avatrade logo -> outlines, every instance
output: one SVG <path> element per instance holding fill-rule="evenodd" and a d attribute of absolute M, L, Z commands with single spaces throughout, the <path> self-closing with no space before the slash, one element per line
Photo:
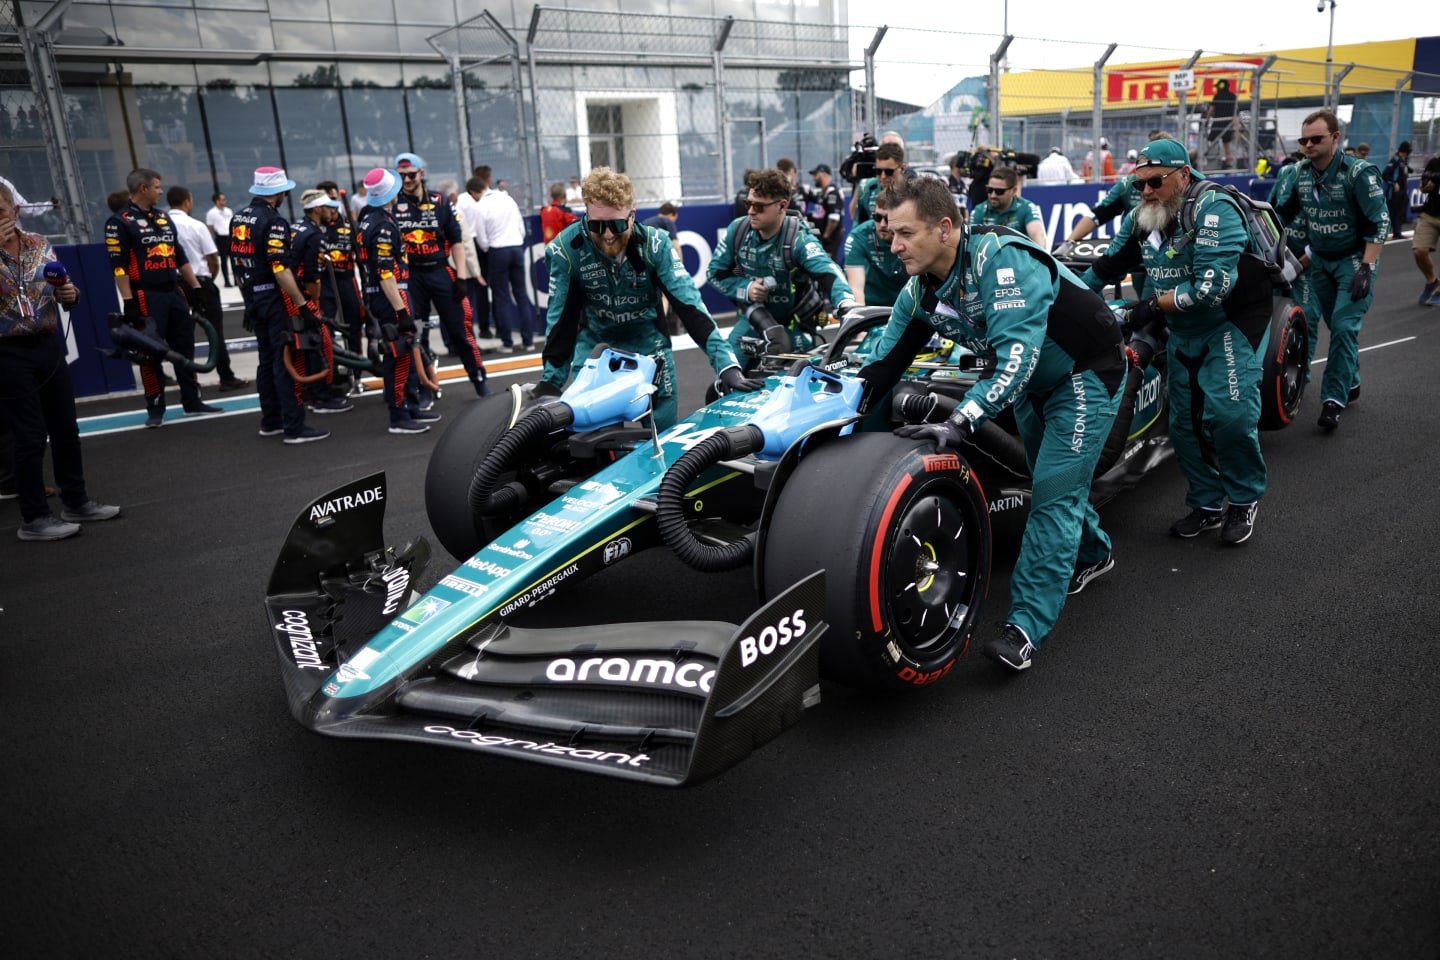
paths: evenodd
<path fill-rule="evenodd" d="M 621 537 L 606 543 L 603 553 L 603 561 L 605 565 L 611 564 L 629 555 L 632 549 L 632 543 L 630 539 L 625 537 Z"/>
<path fill-rule="evenodd" d="M 401 615 L 400 619 L 418 626 L 427 621 L 449 606 L 451 602 L 435 597 L 427 597 Z"/>
<path fill-rule="evenodd" d="M 361 491 L 352 495 L 348 494 L 312 506 L 308 519 L 313 523 L 321 519 L 333 516 L 358 506 L 379 502 L 384 499 L 383 487 L 379 486 L 370 489 Z"/>

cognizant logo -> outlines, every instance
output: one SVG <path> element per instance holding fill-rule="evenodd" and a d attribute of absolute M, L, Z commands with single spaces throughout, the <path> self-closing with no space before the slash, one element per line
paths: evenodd
<path fill-rule="evenodd" d="M 545 742 L 516 739 L 501 735 L 487 734 L 469 730 L 458 730 L 450 726 L 435 725 L 424 727 L 425 732 L 457 739 L 478 748 L 495 748 L 569 757 L 602 763 L 612 763 L 618 766 L 640 767 L 653 758 L 645 754 L 633 754 L 585 749 Z"/>

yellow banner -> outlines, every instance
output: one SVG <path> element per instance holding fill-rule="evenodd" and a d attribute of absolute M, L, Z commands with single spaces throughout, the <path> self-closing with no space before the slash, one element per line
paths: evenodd
<path fill-rule="evenodd" d="M 1000 113 L 1007 116 L 1059 113 L 1068 106 L 1072 111 L 1093 109 L 1093 68 L 1079 67 L 1063 70 L 1034 70 L 1001 75 Z M 1415 39 L 1337 45 L 1333 51 L 1333 75 L 1337 75 L 1350 64 L 1357 64 L 1342 80 L 1342 96 L 1395 90 L 1395 83 L 1414 66 Z M 1102 70 L 1102 110 L 1160 108 L 1177 102 L 1178 92 L 1171 89 L 1171 75 L 1182 67 L 1184 60 L 1108 65 Z M 1324 98 L 1326 47 L 1276 51 L 1276 62 L 1262 75 L 1260 95 L 1263 100 L 1311 99 L 1318 105 Z M 1252 98 L 1253 72 L 1270 54 L 1202 56 L 1193 67 L 1193 86 L 1186 94 L 1190 104 L 1212 100 L 1217 80 L 1224 78 L 1242 103 Z"/>

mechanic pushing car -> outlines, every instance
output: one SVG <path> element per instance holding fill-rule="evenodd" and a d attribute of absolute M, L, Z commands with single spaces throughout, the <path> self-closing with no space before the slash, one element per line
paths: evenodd
<path fill-rule="evenodd" d="M 1272 204 L 1287 224 L 1304 223 L 1310 245 L 1301 260 L 1310 288 L 1306 312 L 1310 330 L 1310 349 L 1312 357 L 1321 314 L 1330 328 L 1330 348 L 1321 387 L 1322 410 L 1317 424 L 1324 430 L 1334 430 L 1346 405 L 1358 398 L 1360 384 L 1358 339 L 1363 319 L 1373 299 L 1372 278 L 1391 225 L 1379 169 L 1367 161 L 1339 153 L 1339 120 L 1329 110 L 1317 110 L 1305 118 L 1298 141 L 1304 154 L 1293 177 L 1278 181 Z"/>
<path fill-rule="evenodd" d="M 1137 237 L 1153 293 L 1129 304 L 1125 324 L 1134 331 L 1155 324 L 1169 325 L 1167 397 L 1170 414 L 1170 431 L 1178 462 L 1188 481 L 1187 504 L 1192 511 L 1171 526 L 1172 535 L 1188 539 L 1220 526 L 1222 542 L 1234 546 L 1249 540 L 1266 486 L 1266 469 L 1257 435 L 1262 402 L 1259 387 L 1273 303 L 1270 284 L 1241 283 L 1240 259 L 1252 243 L 1242 212 L 1234 200 L 1213 189 L 1187 195 L 1187 187 L 1202 180 L 1193 174 L 1186 149 L 1178 141 L 1163 139 L 1150 142 L 1138 157 L 1133 186 L 1142 193 L 1142 203 L 1124 217 L 1110 248 L 1120 250 Z M 1083 276 L 1096 290 L 1117 279 L 1104 257 Z M 1193 202 L 1195 229 L 1191 237 L 1179 223 L 1179 213 L 1186 202 Z"/>
<path fill-rule="evenodd" d="M 899 180 L 885 191 L 893 248 L 911 276 L 873 350 L 875 360 L 860 371 L 871 402 L 887 394 L 935 331 L 996 362 L 994 371 L 970 389 L 954 414 L 944 422 L 901 426 L 900 436 L 934 440 L 940 449 L 956 448 L 982 423 L 1012 405 L 1034 479 L 1033 500 L 1012 578 L 1011 606 L 1004 629 L 982 647 L 985 656 L 1017 672 L 1030 666 L 1034 652 L 1052 631 L 1067 597 L 1114 567 L 1111 544 L 1088 497 L 1092 477 L 1118 409 L 1128 364 L 1119 329 L 1108 306 L 1034 242 L 1002 227 L 957 227 L 959 211 L 946 184 L 936 179 Z"/>
<path fill-rule="evenodd" d="M 657 430 L 673 426 L 679 413 L 670 339 L 657 309 L 663 292 L 694 342 L 703 348 L 718 376 L 721 392 L 760 390 L 764 381 L 745 379 L 735 355 L 705 307 L 699 293 L 665 232 L 635 223 L 634 188 L 629 178 L 606 167 L 595 167 L 581 184 L 586 213 L 581 220 L 566 227 L 545 249 L 550 282 L 543 378 L 535 389 L 536 396 L 558 396 L 571 373 L 578 373 L 596 346 L 602 343 L 624 350 L 659 358 L 659 381 L 652 411 Z"/>
<path fill-rule="evenodd" d="M 810 347 L 811 333 L 802 327 L 825 305 L 817 284 L 829 281 L 831 303 L 838 312 L 855 305 L 854 295 L 837 264 L 826 253 L 817 239 L 800 226 L 799 218 L 785 216 L 791 194 L 788 177 L 776 168 L 747 173 L 747 216 L 735 218 L 721 237 L 707 271 L 710 284 L 738 305 L 741 311 L 728 339 L 737 349 L 744 337 L 763 335 L 776 351 Z"/>

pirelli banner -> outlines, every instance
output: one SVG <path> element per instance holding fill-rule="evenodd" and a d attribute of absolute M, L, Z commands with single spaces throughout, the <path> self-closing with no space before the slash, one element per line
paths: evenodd
<path fill-rule="evenodd" d="M 1045 115 L 1093 108 L 1093 70 L 1088 65 L 1065 69 L 1012 72 L 1001 76 L 1000 105 L 1004 117 Z M 1333 57 L 1334 76 L 1349 68 L 1341 82 L 1341 98 L 1377 92 L 1393 92 L 1397 82 L 1416 66 L 1416 39 L 1335 45 Z M 1115 111 L 1139 108 L 1161 108 L 1177 102 L 1179 91 L 1171 86 L 1185 59 L 1107 65 L 1102 71 L 1102 110 Z M 1325 46 L 1276 51 L 1275 60 L 1260 78 L 1260 96 L 1268 105 L 1288 101 L 1322 101 L 1326 80 Z M 1219 79 L 1226 79 L 1242 105 L 1253 97 L 1254 73 L 1271 54 L 1202 56 L 1193 67 L 1192 87 L 1185 91 L 1190 104 L 1212 100 Z"/>

